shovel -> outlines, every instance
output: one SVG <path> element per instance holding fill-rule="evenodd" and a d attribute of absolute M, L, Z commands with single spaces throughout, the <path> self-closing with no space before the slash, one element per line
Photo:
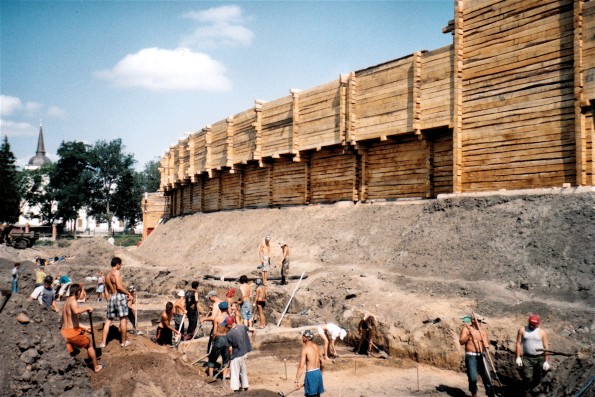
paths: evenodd
<path fill-rule="evenodd" d="M 4 295 L 4 300 L 1 307 L 0 308 L 0 313 L 1 313 L 5 306 L 12 294 L 12 292 L 8 290 L 2 290 L 1 293 L 3 297 Z"/>
<path fill-rule="evenodd" d="M 290 391 L 289 391 L 286 393 L 282 392 L 278 392 L 279 395 L 283 397 L 287 396 L 292 393 L 302 388 L 304 386 L 303 384 L 298 387 L 300 388 L 295 388 Z"/>
<path fill-rule="evenodd" d="M 210 379 L 206 382 L 209 383 L 213 383 L 217 381 L 217 377 L 227 368 L 229 368 L 230 367 L 227 366 L 223 367 L 217 372 L 213 375 L 212 379 Z"/>

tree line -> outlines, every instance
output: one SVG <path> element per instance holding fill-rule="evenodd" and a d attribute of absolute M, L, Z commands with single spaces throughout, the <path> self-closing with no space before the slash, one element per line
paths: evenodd
<path fill-rule="evenodd" d="M 111 233 L 111 221 L 114 216 L 123 221 L 130 230 L 142 220 L 141 200 L 144 192 L 156 192 L 160 184 L 159 164 L 156 160 L 146 163 L 143 170 L 138 173 L 134 168 L 136 161 L 133 155 L 125 152 L 125 148 L 120 138 L 109 141 L 100 140 L 91 145 L 78 141 L 63 141 L 57 152 L 59 159 L 56 163 L 45 165 L 37 169 L 18 169 L 6 135 L 0 147 L 0 223 L 15 224 L 21 214 L 28 219 L 37 218 L 42 224 L 49 225 L 60 222 L 76 221 L 80 210 L 84 210 L 99 223 L 107 222 L 110 235 Z M 32 212 L 31 208 L 37 208 L 39 212 Z"/>

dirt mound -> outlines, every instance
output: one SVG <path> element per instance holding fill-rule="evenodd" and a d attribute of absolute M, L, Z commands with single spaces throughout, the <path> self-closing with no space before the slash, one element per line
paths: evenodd
<path fill-rule="evenodd" d="M 327 364 L 324 381 L 329 395 L 362 396 L 464 395 L 467 387 L 463 367 L 463 352 L 458 343 L 461 316 L 473 310 L 485 317 L 495 364 L 508 396 L 518 396 L 519 373 L 512 363 L 516 333 L 530 312 L 540 313 L 553 350 L 571 355 L 552 357 L 552 369 L 536 392 L 552 396 L 574 396 L 594 373 L 595 255 L 595 194 L 588 193 L 571 195 L 499 196 L 408 202 L 384 202 L 222 212 L 175 218 L 159 226 L 137 250 L 110 246 L 104 239 L 81 239 L 62 247 L 47 247 L 21 251 L 0 247 L 0 266 L 5 287 L 14 260 L 24 262 L 23 295 L 31 293 L 35 256 L 73 255 L 72 259 L 50 265 L 48 271 L 69 274 L 76 283 L 107 269 L 113 255 L 122 256 L 124 281 L 139 288 L 139 320 L 145 333 L 155 331 L 151 321 L 159 315 L 166 301 L 174 301 L 176 290 L 198 279 L 201 297 L 214 288 L 222 298 L 229 287 L 239 287 L 235 281 L 224 281 L 220 277 L 259 276 L 257 246 L 265 234 L 273 235 L 273 265 L 280 259 L 279 240 L 289 243 L 291 256 L 290 275 L 306 275 L 298 287 L 295 279 L 283 287 L 273 280 L 269 286 L 265 313 L 270 326 L 257 332 L 254 352 L 250 356 L 251 389 L 248 395 L 271 396 L 291 390 L 299 349 L 297 327 L 313 327 L 331 321 L 347 329 L 348 337 L 338 346 L 341 358 Z M 26 395 L 54 375 L 67 378 L 50 382 L 60 389 L 89 396 L 89 381 L 80 357 L 75 362 L 67 356 L 53 313 L 32 314 L 39 307 L 16 298 L 0 316 L 3 337 L 18 343 L 2 347 L 2 387 L 12 395 Z M 153 344 L 146 336 L 130 336 L 134 344 L 125 351 L 114 341 L 104 351 L 101 360 L 109 366 L 91 379 L 96 396 L 229 395 L 229 386 L 220 381 L 207 386 L 203 368 L 181 361 L 180 352 Z M 29 314 L 34 324 L 55 339 L 51 356 L 62 356 L 69 364 L 45 375 L 40 368 L 29 382 L 19 356 L 32 347 L 21 341 L 20 331 L 26 329 L 33 341 L 37 341 L 32 326 L 15 326 L 15 317 L 21 310 Z M 379 322 L 378 347 L 391 355 L 391 359 L 355 357 L 351 350 L 357 338 L 357 324 L 365 313 L 373 313 Z M 106 304 L 92 302 L 99 327 Z M 204 346 L 189 349 L 189 357 L 201 357 Z M 295 291 L 279 328 L 275 327 Z M 207 302 L 201 299 L 200 308 L 205 315 Z M 49 352 L 42 349 L 36 353 L 45 359 Z M 215 279 L 203 280 L 204 274 L 215 275 Z M 77 383 L 81 373 L 88 383 Z M 278 268 L 271 269 L 272 276 L 278 276 Z M 93 288 L 94 281 L 87 281 L 86 288 Z"/>
<path fill-rule="evenodd" d="M 42 308 L 36 301 L 32 302 L 25 301 L 23 294 L 13 294 L 0 315 L 0 338 L 5 342 L 0 344 L 0 388 L 2 396 L 75 396 L 92 395 L 93 391 L 89 379 L 90 372 L 82 358 L 72 359 L 66 349 L 65 341 L 59 333 L 60 326 L 58 316 L 53 312 Z M 31 320 L 23 325 L 15 319 L 23 313 Z"/>

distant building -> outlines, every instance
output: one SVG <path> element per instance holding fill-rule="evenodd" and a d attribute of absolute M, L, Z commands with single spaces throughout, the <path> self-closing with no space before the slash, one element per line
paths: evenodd
<path fill-rule="evenodd" d="M 27 169 L 37 169 L 44 165 L 52 164 L 52 161 L 47 157 L 44 144 L 43 131 L 41 123 L 40 123 L 38 139 L 36 154 L 30 159 L 28 163 L 24 168 Z"/>
<path fill-rule="evenodd" d="M 108 226 L 107 222 L 99 224 L 92 218 L 87 216 L 85 209 L 79 211 L 79 215 L 77 221 L 69 221 L 64 224 L 64 230 L 71 230 L 76 226 L 77 233 L 92 234 L 108 234 Z M 46 156 L 42 125 L 40 125 L 36 153 L 29 161 L 23 169 L 30 170 L 35 170 L 45 165 L 52 164 L 50 158 Z M 31 207 L 23 203 L 22 209 L 22 213 L 31 214 L 33 218 L 29 219 L 21 215 L 17 225 L 24 227 L 28 225 L 32 227 L 37 227 L 41 226 L 40 220 L 34 216 L 40 213 L 39 208 Z M 112 221 L 112 228 L 114 232 L 120 232 L 124 230 L 124 222 L 114 217 Z M 47 176 L 44 179 L 44 185 L 50 182 Z M 135 230 L 142 230 L 142 223 Z"/>

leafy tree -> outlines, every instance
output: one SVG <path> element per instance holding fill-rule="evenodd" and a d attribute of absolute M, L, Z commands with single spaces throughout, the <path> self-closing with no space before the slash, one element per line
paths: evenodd
<path fill-rule="evenodd" d="M 160 162 L 152 160 L 146 163 L 143 172 L 139 173 L 139 177 L 143 192 L 155 192 L 159 189 L 161 181 L 160 176 L 160 170 L 159 172 Z"/>
<path fill-rule="evenodd" d="M 120 213 L 120 210 L 126 206 L 130 199 L 132 186 L 131 182 L 134 172 L 133 167 L 135 160 L 132 154 L 124 153 L 124 147 L 120 139 L 115 139 L 109 142 L 103 141 L 97 141 L 92 149 L 91 163 L 93 168 L 93 188 L 94 190 L 90 207 L 90 214 L 94 216 L 98 222 L 107 221 L 108 225 L 108 233 L 112 235 L 112 227 L 111 222 L 117 208 Z"/>
<path fill-rule="evenodd" d="M 20 214 L 20 200 L 18 184 L 18 171 L 16 165 L 16 159 L 11 150 L 7 137 L 5 136 L 0 149 L 0 184 L 2 191 L 0 195 L 0 222 L 5 222 L 11 224 L 17 222 Z"/>
<path fill-rule="evenodd" d="M 62 218 L 65 223 L 69 220 L 76 220 L 81 209 L 86 208 L 89 202 L 89 198 L 93 190 L 92 185 L 93 170 L 91 166 L 91 156 L 90 146 L 82 142 L 70 141 L 68 142 L 62 142 L 57 152 L 60 158 L 50 174 L 50 182 L 49 187 L 54 192 L 54 196 L 58 204 L 57 209 L 56 218 Z M 73 233 L 76 235 L 76 221 Z"/>
<path fill-rule="evenodd" d="M 53 173 L 56 166 L 53 164 L 46 164 L 39 168 L 32 170 L 24 170 L 20 172 L 19 178 L 19 182 L 21 201 L 21 213 L 28 219 L 38 219 L 45 224 L 52 224 L 55 219 L 55 212 L 57 204 L 55 197 L 56 192 L 49 184 L 49 176 Z M 39 209 L 38 213 L 31 210 L 33 208 Z"/>

